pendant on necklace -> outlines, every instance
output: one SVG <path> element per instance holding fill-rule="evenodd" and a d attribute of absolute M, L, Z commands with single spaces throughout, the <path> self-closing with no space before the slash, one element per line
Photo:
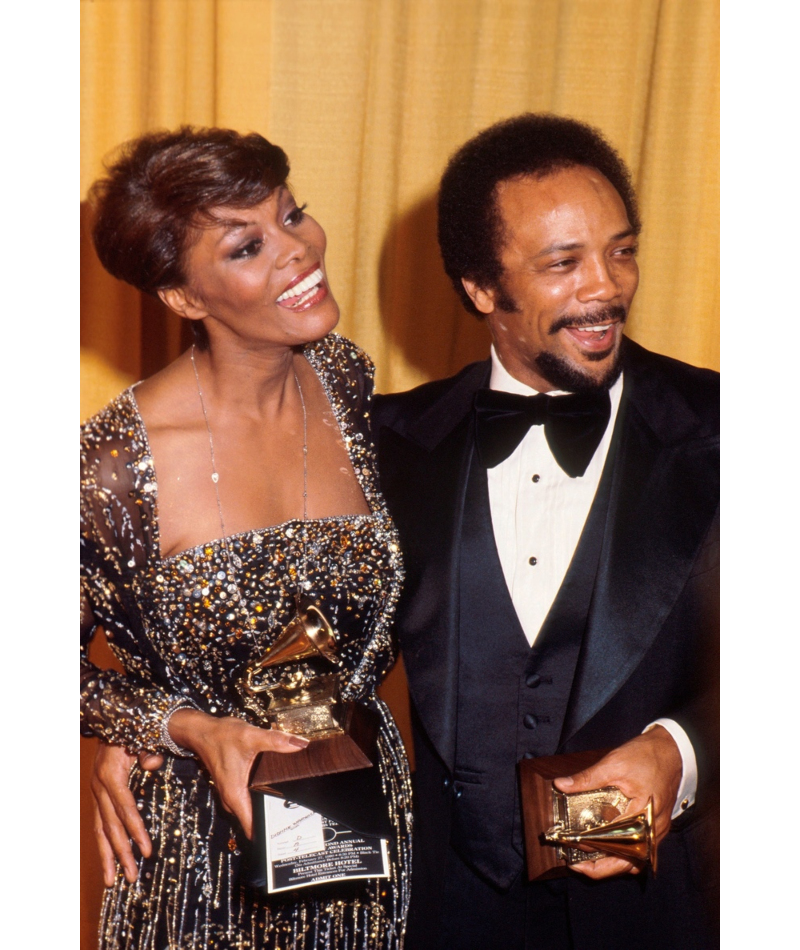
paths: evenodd
<path fill-rule="evenodd" d="M 217 472 L 213 472 L 211 476 L 211 480 L 216 484 L 219 480 L 219 476 Z"/>

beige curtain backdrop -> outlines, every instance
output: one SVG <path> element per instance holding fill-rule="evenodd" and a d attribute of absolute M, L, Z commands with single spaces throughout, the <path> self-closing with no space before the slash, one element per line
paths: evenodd
<path fill-rule="evenodd" d="M 285 148 L 292 163 L 291 185 L 327 231 L 329 279 L 342 311 L 340 330 L 366 349 L 376 362 L 379 390 L 398 390 L 450 373 L 489 351 L 485 328 L 462 311 L 439 263 L 435 234 L 435 193 L 448 155 L 475 132 L 497 120 L 522 111 L 547 110 L 588 121 L 604 131 L 630 165 L 640 197 L 644 225 L 640 259 L 642 278 L 627 332 L 645 346 L 698 365 L 719 368 L 718 192 L 719 14 L 717 0 L 81 0 L 81 200 L 118 144 L 145 131 L 188 123 L 258 131 Z M 180 325 L 160 305 L 104 275 L 87 240 L 91 214 L 81 205 L 83 418 L 130 381 L 157 370 L 180 352 L 186 338 Z M 94 947 L 99 884 L 91 843 L 87 839 L 82 914 L 84 948 Z M 394 702 L 404 724 L 403 698 L 398 688 Z"/>

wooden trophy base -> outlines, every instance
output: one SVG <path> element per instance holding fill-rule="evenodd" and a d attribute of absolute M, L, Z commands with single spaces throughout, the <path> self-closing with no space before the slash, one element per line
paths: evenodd
<path fill-rule="evenodd" d="M 305 749 L 293 753 L 262 752 L 256 761 L 251 777 L 250 790 L 265 792 L 274 790 L 279 783 L 372 767 L 380 720 L 378 713 L 358 703 L 346 703 L 341 720 L 343 733 L 329 737 L 311 740 Z"/>
<path fill-rule="evenodd" d="M 254 839 L 244 846 L 244 864 L 240 874 L 240 882 L 263 894 L 267 894 L 267 859 L 264 797 L 274 795 L 317 813 L 349 829 L 358 835 L 376 838 L 390 838 L 393 829 L 377 763 L 377 741 L 380 719 L 378 712 L 356 703 L 344 704 L 340 720 L 343 730 L 342 734 L 312 740 L 305 749 L 292 753 L 262 752 L 256 761 L 251 777 L 250 788 L 253 807 Z"/>
<path fill-rule="evenodd" d="M 596 764 L 609 750 L 605 749 L 520 760 L 519 773 L 528 879 L 533 882 L 567 876 L 568 870 L 566 862 L 560 858 L 557 847 L 544 841 L 544 833 L 555 824 L 553 801 L 553 779 L 570 775 Z"/>

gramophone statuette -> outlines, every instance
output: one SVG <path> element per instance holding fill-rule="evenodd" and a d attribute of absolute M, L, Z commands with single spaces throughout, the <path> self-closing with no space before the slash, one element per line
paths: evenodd
<path fill-rule="evenodd" d="M 565 793 L 556 788 L 555 781 L 559 776 L 571 775 L 596 765 L 610 750 L 598 749 L 546 757 L 523 759 L 518 763 L 528 879 L 534 882 L 567 876 L 570 867 L 588 860 L 597 860 L 610 855 L 618 856 L 642 866 L 656 867 L 656 846 L 652 797 L 640 812 L 633 814 L 626 812 L 631 800 L 616 786 L 607 786 L 581 792 Z"/>
<path fill-rule="evenodd" d="M 342 733 L 343 729 L 337 719 L 336 712 L 340 704 L 338 671 L 341 665 L 336 652 L 336 633 L 315 603 L 298 596 L 296 600 L 296 614 L 261 658 L 248 666 L 240 688 L 246 708 L 264 725 L 311 739 L 318 739 Z M 277 678 L 264 673 L 279 667 Z"/>
<path fill-rule="evenodd" d="M 261 753 L 251 778 L 251 789 L 273 788 L 279 783 L 296 779 L 371 767 L 379 725 L 377 712 L 359 703 L 341 701 L 340 688 L 341 663 L 336 651 L 336 633 L 318 606 L 312 600 L 297 595 L 296 614 L 262 656 L 248 665 L 238 685 L 245 707 L 262 727 L 284 731 L 311 740 L 306 748 L 290 755 L 273 752 Z"/>
<path fill-rule="evenodd" d="M 561 792 L 553 786 L 554 825 L 544 833 L 544 841 L 558 846 L 559 858 L 571 866 L 587 860 L 596 860 L 611 855 L 652 866 L 654 873 L 656 868 L 656 849 L 654 835 L 653 798 L 649 798 L 644 810 L 632 816 L 624 812 L 630 800 L 616 787 L 610 786 L 585 792 L 569 794 Z M 595 850 L 583 851 L 579 846 L 590 846 Z"/>

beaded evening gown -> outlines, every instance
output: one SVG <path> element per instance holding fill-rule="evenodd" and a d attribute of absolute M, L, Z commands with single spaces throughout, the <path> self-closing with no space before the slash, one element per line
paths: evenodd
<path fill-rule="evenodd" d="M 226 948 L 369 950 L 401 947 L 409 892 L 410 852 L 410 780 L 405 752 L 391 714 L 374 692 L 395 656 L 390 627 L 403 575 L 396 533 L 378 489 L 373 451 L 367 433 L 373 369 L 367 357 L 345 338 L 332 335 L 304 350 L 332 405 L 371 514 L 291 522 L 241 533 L 228 539 L 228 555 L 219 538 L 170 557 L 160 557 L 156 474 L 132 388 L 82 427 L 81 544 L 82 632 L 82 732 L 130 749 L 165 752 L 159 737 L 161 718 L 182 695 L 210 714 L 246 717 L 235 684 L 249 660 L 261 654 L 292 617 L 299 570 L 304 559 L 313 594 L 337 632 L 340 656 L 348 673 L 343 680 L 343 699 L 362 700 L 380 712 L 379 769 L 395 833 L 390 840 L 391 876 L 387 879 L 359 881 L 265 898 L 238 884 L 244 836 L 220 805 L 210 777 L 196 759 L 167 756 L 156 773 L 134 767 L 130 785 L 154 845 L 151 859 L 140 858 L 138 882 L 129 885 L 120 872 L 105 896 L 100 926 L 100 947 L 139 950 Z M 102 626 L 126 674 L 99 670 L 86 659 L 87 645 L 97 625 Z M 232 569 L 248 611 L 248 624 L 236 615 Z"/>

